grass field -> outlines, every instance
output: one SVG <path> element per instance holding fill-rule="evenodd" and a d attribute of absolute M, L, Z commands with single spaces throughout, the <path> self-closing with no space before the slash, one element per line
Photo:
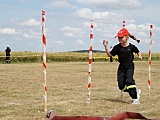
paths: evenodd
<path fill-rule="evenodd" d="M 152 72 L 151 89 L 151 93 L 148 97 L 147 79 L 148 81 L 148 62 L 142 61 L 135 61 L 135 73 L 134 77 L 136 81 L 137 87 L 141 89 L 142 91 L 140 100 L 141 104 L 139 105 L 132 105 L 130 97 L 126 92 L 121 100 L 120 96 L 120 91 L 117 86 L 116 75 L 117 68 L 118 66 L 118 62 L 93 62 L 92 71 L 91 103 L 90 105 L 86 105 L 87 96 L 88 90 L 87 91 L 88 73 L 88 62 L 63 62 L 47 63 L 47 72 L 48 104 L 48 110 L 55 110 L 57 115 L 67 115 L 102 116 L 113 116 L 121 113 L 126 111 L 131 112 L 138 112 L 146 117 L 151 118 L 160 117 L 160 79 L 159 68 L 160 70 L 160 62 L 156 61 L 152 62 Z M 43 93 L 43 67 L 41 63 L 28 63 L 24 64 L 0 64 L 1 68 L 0 93 L 0 120 L 46 120 L 46 113 L 43 112 L 43 101 L 42 97 Z"/>

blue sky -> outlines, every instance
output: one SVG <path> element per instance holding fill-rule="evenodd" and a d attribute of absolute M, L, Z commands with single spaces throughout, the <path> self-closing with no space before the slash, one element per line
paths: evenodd
<path fill-rule="evenodd" d="M 113 46 L 118 43 L 118 40 L 114 37 L 117 33 L 122 27 L 122 21 L 125 20 L 126 22 L 126 27 L 130 33 L 135 35 L 135 36 L 142 41 L 139 44 L 129 38 L 129 42 L 135 44 L 139 48 L 141 52 L 147 53 L 149 48 L 149 40 L 150 38 L 149 33 L 150 29 L 148 25 L 153 24 L 153 34 L 152 38 L 153 42 L 152 47 L 152 52 L 160 52 L 160 14 L 158 13 L 160 10 L 160 0 L 4 0 L 0 2 L 0 12 L 1 16 L 0 23 L 0 39 L 1 43 L 0 47 L 0 51 L 4 51 L 7 45 L 10 45 L 12 51 L 26 51 L 41 52 L 42 50 L 41 30 L 42 22 L 41 20 L 42 16 L 41 14 L 42 10 L 46 10 L 46 24 L 47 52 L 61 52 L 81 50 L 89 50 L 90 19 L 94 19 L 94 30 L 93 49 L 98 50 L 104 50 L 102 43 L 104 39 L 109 41 L 109 46 Z"/>

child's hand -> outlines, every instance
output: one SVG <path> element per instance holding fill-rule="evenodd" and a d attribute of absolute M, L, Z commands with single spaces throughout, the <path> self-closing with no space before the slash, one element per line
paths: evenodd
<path fill-rule="evenodd" d="M 138 56 L 138 59 L 141 60 L 142 60 L 142 56 Z"/>
<path fill-rule="evenodd" d="M 142 56 L 139 56 L 138 59 L 141 60 L 142 60 Z"/>
<path fill-rule="evenodd" d="M 141 60 L 142 60 L 142 56 L 140 51 L 138 54 L 138 59 Z"/>
<path fill-rule="evenodd" d="M 104 40 L 103 41 L 103 45 L 106 47 L 108 45 L 108 41 Z"/>

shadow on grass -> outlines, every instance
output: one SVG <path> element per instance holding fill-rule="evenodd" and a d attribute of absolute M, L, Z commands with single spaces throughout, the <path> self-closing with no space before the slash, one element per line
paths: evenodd
<path fill-rule="evenodd" d="M 131 104 L 130 103 L 120 99 L 105 99 L 105 100 L 113 102 L 117 102 L 118 104 L 118 102 L 127 104 Z"/>

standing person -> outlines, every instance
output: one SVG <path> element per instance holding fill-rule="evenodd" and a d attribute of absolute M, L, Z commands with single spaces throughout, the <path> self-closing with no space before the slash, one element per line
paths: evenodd
<path fill-rule="evenodd" d="M 11 50 L 8 44 L 7 47 L 5 51 L 6 53 L 6 63 L 8 63 L 9 65 L 10 61 L 10 56 Z"/>
<path fill-rule="evenodd" d="M 120 90 L 124 92 L 128 92 L 130 96 L 132 99 L 132 104 L 140 104 L 139 100 L 141 91 L 140 89 L 136 89 L 135 80 L 133 79 L 134 71 L 134 62 L 133 64 L 134 57 L 133 53 L 135 53 L 137 54 L 139 59 L 142 60 L 141 52 L 140 52 L 136 46 L 130 43 L 128 43 L 128 40 L 130 36 L 130 34 L 127 29 L 123 28 L 118 33 L 116 37 L 118 37 L 119 44 L 115 45 L 111 51 L 109 51 L 108 46 L 108 41 L 104 40 L 103 39 L 103 44 L 105 48 L 106 52 L 108 56 L 109 57 L 113 56 L 118 55 L 118 60 L 120 64 L 119 65 L 117 72 L 117 76 L 118 86 Z"/>

